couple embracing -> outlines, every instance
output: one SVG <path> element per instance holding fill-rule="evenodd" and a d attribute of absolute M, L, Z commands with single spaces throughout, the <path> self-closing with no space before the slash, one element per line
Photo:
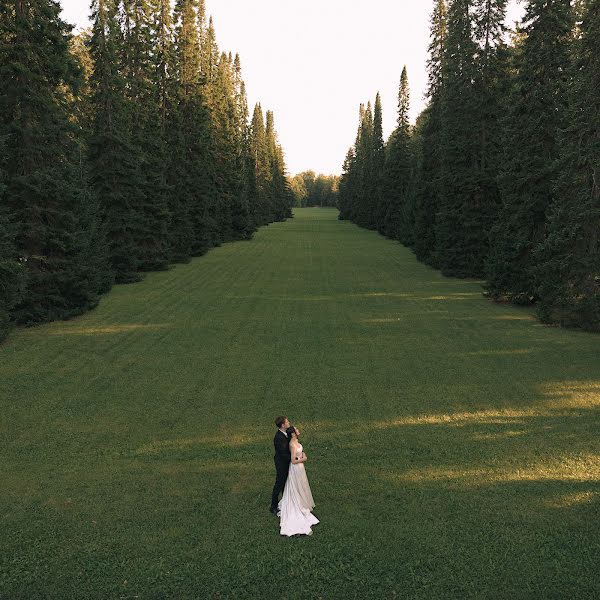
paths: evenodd
<path fill-rule="evenodd" d="M 320 522 L 311 512 L 315 506 L 304 465 L 307 457 L 298 439 L 300 433 L 298 429 L 291 426 L 287 417 L 281 416 L 274 420 L 278 430 L 274 436 L 276 480 L 273 490 L 270 511 L 280 517 L 280 533 L 285 536 L 302 535 L 312 535 L 311 526 Z M 283 489 L 283 496 L 279 502 L 279 495 Z"/>

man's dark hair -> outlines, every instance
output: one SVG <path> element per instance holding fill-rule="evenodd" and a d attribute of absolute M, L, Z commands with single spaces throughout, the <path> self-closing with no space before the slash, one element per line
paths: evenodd
<path fill-rule="evenodd" d="M 275 420 L 275 425 L 278 427 L 276 428 L 281 428 L 283 424 L 287 418 L 286 416 L 278 416 Z"/>

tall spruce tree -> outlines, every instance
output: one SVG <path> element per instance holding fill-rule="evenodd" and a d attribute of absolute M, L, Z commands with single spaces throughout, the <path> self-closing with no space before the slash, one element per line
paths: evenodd
<path fill-rule="evenodd" d="M 506 298 L 518 303 L 530 303 L 537 299 L 534 271 L 536 247 L 544 242 L 549 208 L 553 197 L 553 184 L 556 174 L 556 161 L 559 155 L 558 131 L 566 125 L 567 77 L 574 19 L 570 0 L 530 0 L 526 10 L 524 31 L 526 36 L 517 56 L 517 71 L 509 108 L 505 146 L 505 158 L 500 179 L 502 195 L 502 207 L 491 237 L 491 252 L 486 268 L 489 293 L 496 299 Z"/>
<path fill-rule="evenodd" d="M 385 162 L 385 144 L 383 134 L 383 111 L 380 94 L 377 92 L 374 105 L 373 116 L 373 126 L 372 147 L 371 151 L 372 157 L 372 173 L 366 199 L 365 197 L 366 211 L 366 216 L 365 227 L 372 229 L 379 229 L 379 209 L 381 205 L 384 166 Z"/>
<path fill-rule="evenodd" d="M 166 148 L 161 129 L 160 116 L 160 97 L 157 93 L 156 50 L 162 40 L 163 32 L 154 30 L 155 18 L 148 0 L 123 0 L 124 35 L 122 49 L 123 74 L 126 85 L 126 100 L 131 109 L 130 129 L 131 148 L 139 171 L 139 201 L 136 209 L 139 226 L 134 230 L 134 241 L 138 256 L 138 269 L 143 270 L 162 270 L 168 268 L 168 223 L 166 169 Z"/>
<path fill-rule="evenodd" d="M 24 271 L 23 266 L 18 259 L 14 241 L 15 235 L 14 228 L 10 221 L 8 212 L 4 204 L 5 200 L 5 174 L 4 167 L 6 159 L 5 140 L 0 138 L 0 341 L 4 340 L 9 330 L 11 309 L 21 300 L 24 280 Z"/>
<path fill-rule="evenodd" d="M 215 218 L 214 157 L 211 151 L 212 147 L 209 110 L 202 95 L 202 87 L 200 63 L 200 44 L 195 0 L 178 0 L 175 6 L 174 18 L 175 26 L 174 55 L 174 99 L 171 112 L 170 140 L 171 158 L 169 173 L 169 182 L 172 187 L 170 212 L 171 216 L 170 241 L 173 262 L 184 262 L 192 256 L 202 256 L 217 240 L 217 224 Z"/>
<path fill-rule="evenodd" d="M 441 204 L 442 182 L 442 174 L 441 141 L 443 120 L 441 99 L 444 79 L 443 63 L 447 36 L 447 7 L 446 0 L 436 0 L 431 20 L 431 39 L 429 48 L 430 56 L 428 63 L 429 80 L 428 93 L 429 104 L 420 117 L 420 138 L 422 145 L 419 154 L 422 161 L 419 166 L 420 185 L 415 188 L 414 209 L 414 251 L 419 260 L 435 267 L 439 267 L 438 246 L 436 239 L 437 217 Z"/>
<path fill-rule="evenodd" d="M 574 47 L 574 56 L 568 93 L 569 105 L 566 117 L 567 127 L 559 132 L 558 143 L 560 148 L 559 175 L 553 196 L 554 200 L 550 213 L 547 237 L 535 257 L 539 266 L 536 268 L 537 292 L 540 298 L 539 313 L 543 321 L 578 327 L 600 332 L 600 87 L 600 54 L 597 49 L 600 38 L 600 0 L 588 0 L 583 7 L 583 20 L 580 26 L 580 36 Z"/>
<path fill-rule="evenodd" d="M 237 162 L 238 145 L 239 141 L 236 120 L 236 104 L 234 72 L 234 67 L 230 58 L 226 53 L 222 53 L 217 65 L 216 76 L 212 86 L 212 106 L 211 110 L 213 139 L 216 162 L 215 176 L 216 180 L 217 204 L 217 218 L 220 238 L 224 241 L 231 241 L 237 237 L 233 229 L 233 212 L 240 210 L 237 206 L 239 200 L 241 180 Z"/>
<path fill-rule="evenodd" d="M 92 217 L 85 209 L 88 185 L 85 170 L 81 168 L 82 132 L 76 120 L 72 118 L 70 99 L 77 94 L 81 81 L 81 73 L 69 49 L 71 27 L 61 20 L 59 5 L 51 0 L 13 0 L 4 2 L 0 10 L 0 138 L 6 140 L 5 178 L 6 182 L 4 205 L 14 229 L 14 256 L 21 257 L 27 269 L 27 284 L 20 302 L 12 311 L 13 317 L 18 322 L 31 324 L 36 322 L 70 317 L 96 305 L 100 291 L 89 276 L 87 241 L 96 224 L 85 219 Z"/>
<path fill-rule="evenodd" d="M 374 187 L 374 166 L 373 162 L 374 134 L 374 115 L 370 100 L 362 112 L 362 123 L 360 129 L 360 137 L 357 148 L 356 155 L 356 166 L 358 170 L 358 189 L 357 204 L 353 221 L 361 227 L 368 227 L 373 208 L 371 204 L 372 198 L 371 194 Z"/>
<path fill-rule="evenodd" d="M 409 120 L 410 96 L 407 70 L 404 66 L 401 76 L 398 98 L 398 109 L 397 126 L 388 140 L 385 162 L 383 193 L 385 201 L 385 209 L 381 211 L 382 218 L 380 231 L 387 236 L 407 243 L 413 225 L 409 216 L 407 195 L 411 169 L 410 144 L 410 125 Z"/>
<path fill-rule="evenodd" d="M 242 77 L 241 58 L 236 54 L 234 61 L 235 115 L 234 124 L 236 136 L 236 159 L 239 181 L 238 196 L 234 205 L 232 226 L 236 239 L 251 239 L 256 227 L 252 215 L 252 205 L 256 201 L 255 168 L 252 162 L 250 144 L 249 111 L 245 84 Z"/>
<path fill-rule="evenodd" d="M 274 115 L 272 111 L 267 111 L 266 116 L 266 127 L 265 132 L 270 174 L 269 196 L 270 196 L 273 213 L 272 219 L 275 221 L 283 221 L 291 216 L 291 208 L 292 204 L 291 193 L 285 169 L 285 163 L 282 149 L 277 140 L 277 136 L 274 121 Z"/>
<path fill-rule="evenodd" d="M 264 225 L 270 223 L 273 219 L 274 212 L 270 193 L 271 177 L 272 176 L 269 159 L 269 153 L 264 116 L 260 103 L 255 105 L 251 126 L 251 148 L 252 156 L 255 167 L 256 187 L 257 201 L 255 207 L 255 222 L 259 225 Z"/>
<path fill-rule="evenodd" d="M 164 143 L 166 139 L 166 130 L 168 126 L 168 116 L 174 93 L 173 87 L 174 81 L 173 75 L 174 61 L 173 53 L 174 49 L 174 35 L 170 0 L 151 0 L 152 27 L 154 43 L 153 48 L 153 74 L 154 92 L 159 111 L 160 136 Z"/>
<path fill-rule="evenodd" d="M 446 275 L 464 277 L 481 275 L 483 267 L 483 248 L 487 232 L 483 231 L 481 220 L 483 198 L 480 186 L 479 159 L 478 104 L 475 83 L 478 75 L 476 60 L 478 50 L 474 39 L 471 0 L 453 0 L 448 10 L 448 29 L 443 66 L 444 80 L 442 91 L 442 112 L 443 122 L 441 144 L 442 174 L 442 192 L 436 226 L 437 253 L 442 271 Z"/>
<path fill-rule="evenodd" d="M 119 23 L 117 0 L 95 0 L 92 5 L 94 22 L 92 30 L 91 51 L 94 67 L 91 83 L 93 112 L 94 112 L 92 133 L 89 144 L 90 154 L 89 160 L 92 186 L 102 208 L 108 240 L 110 263 L 117 283 L 128 283 L 139 281 L 138 268 L 138 252 L 133 234 L 139 229 L 140 179 L 139 164 L 130 139 L 130 108 L 125 97 L 125 82 L 122 74 L 119 49 L 122 45 L 122 34 Z"/>
<path fill-rule="evenodd" d="M 338 220 L 350 220 L 351 216 L 351 208 L 354 203 L 354 194 L 356 189 L 355 148 L 354 146 L 348 149 L 343 165 L 342 172 L 339 184 L 339 198 L 338 203 L 339 211 Z"/>
<path fill-rule="evenodd" d="M 478 240 L 473 243 L 473 251 L 478 251 L 480 256 L 476 269 L 476 275 L 484 274 L 485 262 L 489 254 L 489 238 L 491 230 L 497 218 L 500 205 L 500 192 L 498 184 L 499 166 L 502 157 L 503 127 L 504 123 L 503 116 L 507 113 L 510 87 L 509 64 L 509 52 L 505 44 L 506 30 L 505 24 L 507 0 L 476 0 L 474 7 L 474 34 L 478 45 L 477 74 L 475 85 L 477 105 L 475 118 L 479 134 L 477 163 L 478 177 L 477 213 L 473 218 L 481 234 Z"/>
<path fill-rule="evenodd" d="M 359 107 L 359 122 L 354 145 L 348 152 L 344 163 L 343 172 L 340 181 L 340 194 L 339 198 L 340 208 L 340 220 L 350 220 L 358 224 L 361 217 L 362 205 L 365 186 L 365 157 L 371 147 L 370 131 L 372 131 L 372 119 L 369 119 L 365 105 L 361 103 Z"/>

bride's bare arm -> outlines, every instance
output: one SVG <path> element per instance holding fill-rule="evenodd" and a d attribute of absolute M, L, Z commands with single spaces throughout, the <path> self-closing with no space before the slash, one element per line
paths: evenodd
<path fill-rule="evenodd" d="M 292 444 L 291 451 L 292 463 L 295 464 L 306 462 L 307 458 L 303 451 L 301 458 L 297 458 L 296 448 L 297 448 L 296 444 Z"/>

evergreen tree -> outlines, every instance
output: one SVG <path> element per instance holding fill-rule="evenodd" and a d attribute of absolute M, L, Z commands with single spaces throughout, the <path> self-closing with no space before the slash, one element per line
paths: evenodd
<path fill-rule="evenodd" d="M 539 314 L 543 321 L 581 328 L 600 332 L 600 143 L 600 54 L 597 49 L 600 36 L 600 0 L 589 0 L 585 3 L 579 38 L 576 42 L 568 96 L 569 102 L 565 129 L 559 133 L 558 144 L 561 151 L 559 166 L 560 175 L 553 194 L 554 200 L 550 213 L 547 237 L 535 258 L 539 265 L 537 269 L 537 291 L 540 297 Z"/>
<path fill-rule="evenodd" d="M 169 182 L 172 188 L 171 199 L 171 224 L 170 239 L 173 262 L 185 262 L 191 256 L 199 256 L 207 252 L 217 239 L 217 224 L 215 219 L 214 160 L 210 128 L 210 114 L 202 95 L 200 60 L 200 45 L 195 0 L 179 0 L 175 6 L 174 77 L 175 96 L 171 113 L 171 162 L 169 172 Z"/>
<path fill-rule="evenodd" d="M 4 184 L 5 178 L 4 166 L 6 159 L 5 148 L 5 140 L 0 139 L 0 342 L 6 337 L 9 327 L 11 309 L 21 300 L 24 280 L 24 270 L 22 265 L 18 260 L 14 241 L 15 235 L 14 228 L 10 222 L 8 212 L 4 206 L 5 199 L 4 194 L 6 189 Z"/>
<path fill-rule="evenodd" d="M 26 265 L 27 281 L 21 301 L 12 311 L 15 321 L 26 323 L 67 318 L 96 305 L 100 291 L 86 274 L 89 270 L 86 240 L 97 224 L 86 220 L 91 214 L 85 210 L 88 183 L 81 165 L 82 132 L 70 111 L 70 98 L 76 95 L 81 82 L 81 74 L 70 51 L 70 27 L 59 18 L 60 7 L 52 0 L 12 0 L 4 3 L 0 9 L 0 136 L 6 140 L 4 215 L 8 209 L 14 233 L 14 244 L 9 230 L 7 245 L 6 225 L 2 237 L 3 253 L 16 257 L 20 257 Z"/>
<path fill-rule="evenodd" d="M 471 0 L 453 0 L 448 11 L 448 30 L 443 64 L 442 113 L 443 122 L 441 144 L 442 174 L 442 191 L 436 226 L 437 252 L 443 274 L 463 277 L 480 275 L 482 267 L 482 247 L 486 233 L 482 231 L 480 218 L 482 202 L 478 168 L 478 130 L 476 118 L 478 105 L 475 86 L 477 67 L 475 60 L 477 49 L 473 35 L 473 25 L 470 12 Z"/>
<path fill-rule="evenodd" d="M 174 93 L 173 87 L 174 37 L 170 0 L 151 0 L 152 27 L 153 35 L 153 75 L 154 91 L 159 111 L 160 137 L 164 142 L 166 138 L 166 129 L 168 125 L 168 116 Z"/>
<path fill-rule="evenodd" d="M 355 147 L 350 147 L 347 153 L 343 164 L 342 173 L 339 184 L 339 211 L 338 220 L 350 220 L 352 207 L 355 202 L 354 197 L 356 186 L 355 151 Z"/>
<path fill-rule="evenodd" d="M 443 120 L 442 113 L 443 63 L 447 34 L 447 9 L 446 0 L 436 0 L 431 20 L 431 40 L 429 48 L 430 56 L 428 63 L 429 79 L 428 94 L 429 104 L 420 117 L 419 138 L 423 144 L 417 154 L 423 160 L 419 165 L 420 185 L 414 187 L 414 251 L 419 260 L 435 267 L 439 266 L 436 237 L 437 217 L 441 203 L 442 181 L 441 135 Z"/>
<path fill-rule="evenodd" d="M 354 145 L 348 152 L 343 167 L 343 173 L 340 179 L 340 189 L 339 193 L 340 213 L 339 218 L 343 220 L 350 220 L 360 225 L 363 211 L 364 194 L 366 188 L 367 172 L 372 146 L 373 122 L 369 104 L 368 111 L 362 102 L 359 107 L 359 123 Z"/>
<path fill-rule="evenodd" d="M 271 178 L 271 170 L 269 160 L 269 151 L 267 142 L 266 131 L 263 112 L 260 103 L 255 106 L 251 126 L 251 149 L 252 157 L 255 167 L 256 193 L 257 200 L 255 206 L 255 223 L 258 225 L 264 225 L 270 223 L 273 219 L 274 211 L 271 202 L 270 190 Z"/>
<path fill-rule="evenodd" d="M 136 207 L 138 226 L 134 231 L 134 241 L 138 257 L 138 269 L 143 270 L 162 270 L 168 268 L 168 190 L 166 180 L 166 162 L 167 154 L 160 121 L 161 114 L 160 97 L 156 92 L 160 79 L 165 74 L 156 73 L 155 54 L 165 32 L 154 30 L 155 16 L 147 0 L 122 0 L 124 20 L 123 59 L 123 73 L 126 84 L 126 96 L 131 112 L 130 127 L 131 149 L 138 169 L 139 191 L 139 202 Z M 159 61 L 165 61 L 162 56 Z"/>
<path fill-rule="evenodd" d="M 91 47 L 94 69 L 91 81 L 94 118 L 89 160 L 92 186 L 102 208 L 107 235 L 111 267 L 117 283 L 127 283 L 139 281 L 138 268 L 138 253 L 133 233 L 139 229 L 140 179 L 139 165 L 130 140 L 130 113 L 125 96 L 125 82 L 120 69 L 119 48 L 122 43 L 118 17 L 118 8 L 115 0 L 95 0 L 92 6 L 94 22 L 92 32 Z"/>
<path fill-rule="evenodd" d="M 507 0 L 476 0 L 474 7 L 474 34 L 478 44 L 477 69 L 478 73 L 475 82 L 476 102 L 476 113 L 473 117 L 478 129 L 479 137 L 477 153 L 478 184 L 477 203 L 477 213 L 472 216 L 474 223 L 473 232 L 481 231 L 478 239 L 473 241 L 471 246 L 479 255 L 475 275 L 483 274 L 489 251 L 489 235 L 496 220 L 501 202 L 498 183 L 499 167 L 502 158 L 503 128 L 504 122 L 503 117 L 508 109 L 508 97 L 510 90 L 509 61 L 509 52 L 505 43 L 506 29 L 505 25 Z"/>
<path fill-rule="evenodd" d="M 413 228 L 412 218 L 409 214 L 408 199 L 407 195 L 411 169 L 410 146 L 410 125 L 409 120 L 410 96 L 408 78 L 406 67 L 402 70 L 398 99 L 398 112 L 397 125 L 388 142 L 385 163 L 383 194 L 385 205 L 381 211 L 380 232 L 389 237 L 407 243 Z"/>
<path fill-rule="evenodd" d="M 292 202 L 292 198 L 291 191 L 287 177 L 284 157 L 282 147 L 278 144 L 274 121 L 274 115 L 272 111 L 267 111 L 266 118 L 266 129 L 265 131 L 270 173 L 270 185 L 269 194 L 270 195 L 274 221 L 283 221 L 292 216 L 291 210 Z"/>
<path fill-rule="evenodd" d="M 217 220 L 219 228 L 219 236 L 222 241 L 231 241 L 237 237 L 233 229 L 233 211 L 240 212 L 239 201 L 241 182 L 241 174 L 238 169 L 238 145 L 239 141 L 238 132 L 234 66 L 227 54 L 222 53 L 217 66 L 216 78 L 211 85 L 212 89 L 212 126 L 216 163 L 215 175 L 216 179 L 217 207 Z M 209 31 L 213 28 L 211 20 Z"/>
<path fill-rule="evenodd" d="M 552 201 L 556 164 L 559 153 L 558 132 L 565 125 L 567 77 L 569 62 L 569 51 L 574 23 L 570 0 L 531 0 L 527 7 L 525 32 L 526 36 L 517 58 L 517 72 L 510 103 L 505 144 L 506 155 L 500 180 L 502 195 L 502 206 L 497 223 L 492 232 L 492 250 L 487 265 L 488 290 L 495 299 L 507 298 L 519 303 L 533 302 L 537 298 L 534 273 L 535 267 L 535 248 L 545 240 L 549 206 Z"/>
<path fill-rule="evenodd" d="M 241 73 L 241 63 L 239 55 L 235 55 L 234 63 L 235 115 L 234 122 L 234 127 L 236 138 L 236 168 L 238 175 L 238 185 L 237 196 L 234 202 L 232 220 L 232 226 L 236 239 L 250 239 L 255 231 L 255 227 L 251 213 L 252 205 L 255 201 L 255 169 L 251 159 L 249 117 L 248 103 L 245 85 Z"/>
<path fill-rule="evenodd" d="M 378 229 L 379 223 L 379 211 L 382 200 L 382 194 L 383 176 L 385 160 L 385 144 L 383 136 L 383 120 L 381 98 L 378 91 L 375 101 L 373 117 L 372 158 L 372 170 L 371 179 L 369 183 L 369 189 L 366 200 L 367 210 L 365 226 L 370 229 Z"/>

